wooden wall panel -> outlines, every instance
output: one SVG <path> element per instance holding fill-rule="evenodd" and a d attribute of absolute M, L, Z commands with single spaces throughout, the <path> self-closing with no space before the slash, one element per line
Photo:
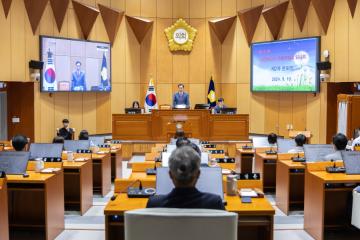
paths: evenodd
<path fill-rule="evenodd" d="M 349 81 L 359 81 L 356 79 L 359 79 L 360 75 L 360 68 L 358 62 L 358 57 L 360 54 L 360 45 L 358 44 L 360 41 L 360 31 L 356 30 L 359 29 L 360 17 L 359 11 L 360 7 L 357 7 L 355 14 L 353 19 L 349 21 L 349 50 L 350 48 L 349 55 Z"/>
<path fill-rule="evenodd" d="M 103 116 L 111 116 L 111 109 L 110 98 L 109 94 L 103 93 L 97 93 L 96 100 L 96 133 L 100 134 L 109 133 L 111 132 L 111 126 L 112 122 L 111 118 L 105 117 Z"/>
<path fill-rule="evenodd" d="M 217 96 L 218 97 L 223 97 L 228 107 L 237 107 L 237 87 L 235 83 L 228 83 L 226 84 L 221 84 L 221 88 L 222 94 Z"/>
<path fill-rule="evenodd" d="M 222 1 L 216 0 L 206 0 L 206 17 L 217 17 L 221 16 L 221 7 Z"/>
<path fill-rule="evenodd" d="M 149 17 L 154 18 L 156 17 L 157 5 L 156 0 L 141 0 L 140 5 L 141 3 L 141 16 L 144 17 Z"/>
<path fill-rule="evenodd" d="M 193 107 L 196 105 L 194 104 L 203 103 L 207 103 L 207 99 L 206 94 L 207 96 L 207 90 L 205 84 L 189 84 L 189 93 L 191 98 L 190 101 L 191 107 Z"/>
<path fill-rule="evenodd" d="M 223 83 L 236 83 L 237 56 L 235 55 L 237 54 L 236 47 L 236 23 L 238 23 L 238 21 L 234 22 L 234 23 L 229 31 L 227 36 L 222 45 L 222 76 L 221 78 Z"/>
<path fill-rule="evenodd" d="M 349 53 L 349 19 L 351 19 L 349 11 L 344 11 L 348 6 L 347 1 L 336 1 L 335 5 L 334 14 L 334 18 L 337 20 L 333 22 L 335 23 L 334 31 L 334 35 L 338 36 L 334 39 L 334 54 L 333 59 L 337 59 L 334 62 L 334 72 L 335 74 L 333 80 L 344 82 L 348 81 L 349 66 L 348 62 L 349 58 L 348 59 Z"/>
<path fill-rule="evenodd" d="M 11 26 L 10 24 L 12 12 L 10 10 L 8 18 L 6 20 L 4 12 L 1 9 L 0 14 L 0 32 L 2 33 L 2 37 L 0 47 L 1 56 L 0 59 L 0 66 L 2 66 L 0 73 L 0 79 L 8 81 L 12 80 L 11 79 L 11 48 L 8 46 L 11 46 Z"/>
<path fill-rule="evenodd" d="M 237 12 L 237 0 L 222 0 L 222 4 L 221 8 L 222 12 L 221 11 L 222 16 L 235 16 Z"/>
<path fill-rule="evenodd" d="M 115 113 L 120 113 L 136 99 L 143 103 L 150 74 L 154 77 L 159 104 L 170 104 L 173 92 L 177 90 L 177 82 L 185 82 L 187 91 L 191 92 L 191 105 L 206 99 L 209 78 L 213 76 L 216 86 L 217 97 L 224 96 L 227 104 L 237 106 L 240 113 L 250 113 L 250 132 L 264 133 L 277 128 L 280 133 L 286 133 L 285 125 L 291 121 L 295 129 L 307 129 L 315 133 L 313 141 L 322 141 L 324 126 L 322 122 L 326 113 L 326 100 L 323 92 L 316 96 L 303 94 L 286 94 L 286 96 L 269 94 L 252 94 L 249 89 L 250 79 L 250 49 L 247 44 L 239 20 L 236 20 L 225 42 L 221 45 L 206 21 L 222 16 L 233 16 L 239 10 L 263 4 L 267 6 L 280 2 L 280 0 L 108 0 L 84 0 L 80 2 L 95 6 L 99 3 L 121 10 L 125 10 L 126 14 L 154 19 L 154 26 L 140 46 L 136 40 L 126 21 L 122 22 L 112 50 L 112 72 L 113 90 L 112 94 L 53 94 L 53 98 L 39 92 L 38 84 L 35 84 L 35 127 L 37 134 L 35 138 L 40 141 L 50 141 L 63 116 L 67 116 L 76 128 L 85 128 L 98 133 L 111 131 L 110 118 L 102 117 Z M 30 59 L 38 59 L 38 34 L 45 34 L 79 39 L 82 35 L 71 3 L 66 14 L 62 31 L 58 32 L 50 7 L 47 6 L 36 35 L 32 34 L 31 29 L 22 0 L 14 0 L 8 18 L 4 18 L 4 12 L 0 12 L 0 30 L 4 33 L 2 38 L 0 64 L 4 66 L 0 72 L 0 80 L 13 81 L 30 81 L 27 64 Z M 303 32 L 299 28 L 291 4 L 288 9 L 280 38 L 302 37 L 322 35 L 322 50 L 329 48 L 333 65 L 331 81 L 357 81 L 360 77 L 357 56 L 360 52 L 359 41 L 360 14 L 356 13 L 353 20 L 350 16 L 346 0 L 338 0 L 326 36 L 311 3 Z M 173 54 L 169 51 L 164 33 L 164 29 L 176 21 L 177 17 L 182 17 L 199 30 L 192 54 L 185 55 Z M 261 16 L 253 41 L 257 42 L 273 39 Z M 90 36 L 92 40 L 107 41 L 107 35 L 101 18 L 98 18 Z"/>
<path fill-rule="evenodd" d="M 237 84 L 237 103 L 238 113 L 241 114 L 250 114 L 250 84 L 248 83 L 244 83 L 240 84 Z"/>
<path fill-rule="evenodd" d="M 190 3 L 190 18 L 205 18 L 206 14 L 206 0 L 190 0 L 189 5 Z"/>
<path fill-rule="evenodd" d="M 173 11 L 173 18 L 189 18 L 189 1 L 192 1 L 190 0 L 173 0 L 173 7 L 172 5 Z"/>
<path fill-rule="evenodd" d="M 75 128 L 76 129 L 76 133 L 75 135 L 76 139 L 81 130 L 83 130 L 83 93 L 69 93 L 69 119 L 71 126 Z"/>
<path fill-rule="evenodd" d="M 27 66 L 25 58 L 25 43 L 24 39 L 25 35 L 24 31 L 25 27 L 25 22 L 29 27 L 30 24 L 25 11 L 24 3 L 21 1 L 13 1 L 9 17 L 11 26 L 11 29 L 19 29 L 16 31 L 10 30 L 11 40 L 11 44 L 7 47 L 11 48 L 11 59 L 10 57 L 11 65 L 11 81 L 25 81 L 25 69 Z M 20 15 L 16 13 L 24 13 Z"/>
<path fill-rule="evenodd" d="M 205 48 L 206 50 L 206 36 L 205 38 L 207 23 L 205 19 L 193 19 L 189 21 L 191 25 L 198 30 L 198 33 L 196 39 L 196 44 L 194 44 L 194 47 L 192 52 L 189 57 L 189 82 L 192 83 L 206 83 L 205 75 L 206 59 Z"/>
<path fill-rule="evenodd" d="M 140 16 L 141 14 L 141 0 L 126 0 L 125 7 L 126 5 L 126 13 L 131 16 Z"/>
<path fill-rule="evenodd" d="M 124 113 L 124 108 L 128 107 L 125 103 L 125 85 L 124 83 L 120 84 L 117 83 L 112 85 L 113 89 L 111 95 L 111 111 L 113 114 L 117 114 Z"/>
<path fill-rule="evenodd" d="M 172 1 L 166 0 L 157 0 L 157 17 L 160 18 L 172 18 Z"/>
<path fill-rule="evenodd" d="M 156 23 L 155 19 L 151 19 L 155 21 L 154 22 L 153 26 L 151 28 L 148 33 L 145 37 L 140 47 L 140 82 L 143 83 L 148 83 L 151 76 L 153 79 L 157 79 L 156 63 L 157 55 L 157 50 L 156 52 L 157 46 L 156 27 Z"/>
<path fill-rule="evenodd" d="M 173 67 L 173 57 L 170 51 L 169 50 L 168 46 L 164 32 L 164 29 L 172 24 L 172 19 L 158 19 L 157 22 L 157 30 L 156 28 L 157 36 L 157 82 L 160 83 L 172 83 Z"/>
<path fill-rule="evenodd" d="M 97 111 L 96 107 L 97 101 L 97 94 L 95 93 L 86 93 L 88 94 L 83 94 L 82 105 L 82 112 L 83 116 L 82 119 L 82 123 L 83 129 L 86 129 L 90 134 L 94 134 L 97 133 Z M 103 118 L 106 119 L 106 117 Z"/>

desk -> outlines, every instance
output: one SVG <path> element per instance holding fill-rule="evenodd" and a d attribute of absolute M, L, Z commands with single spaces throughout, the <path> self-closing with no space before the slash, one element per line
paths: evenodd
<path fill-rule="evenodd" d="M 85 214 L 88 209 L 92 206 L 93 200 L 93 179 L 92 160 L 88 160 L 84 162 L 75 162 L 63 161 L 64 177 L 64 186 L 65 210 L 71 210 L 80 211 L 81 215 Z"/>
<path fill-rule="evenodd" d="M 115 186 L 114 192 L 117 193 L 125 193 L 130 185 L 137 180 L 141 181 L 143 187 L 148 188 L 155 188 L 156 186 L 156 175 L 148 175 L 144 172 L 133 172 L 128 179 L 116 179 L 115 181 L 114 188 Z M 238 184 L 238 189 L 245 188 L 256 188 L 261 190 L 263 189 L 262 182 L 261 180 L 240 180 L 236 183 Z M 223 191 L 226 192 L 226 175 L 223 175 Z"/>
<path fill-rule="evenodd" d="M 22 175 L 8 175 L 7 179 L 9 211 L 10 239 L 44 239 L 48 240 L 55 239 L 64 229 L 64 176 L 62 171 L 55 174 L 42 174 L 29 171 L 29 177 L 24 179 Z"/>
<path fill-rule="evenodd" d="M 115 178 L 121 178 L 122 176 L 122 148 L 120 147 L 116 149 L 111 149 L 111 179 L 113 182 Z"/>
<path fill-rule="evenodd" d="M 0 179 L 0 239 L 4 240 L 8 240 L 9 238 L 9 233 L 8 214 L 8 198 L 7 187 L 7 183 L 6 179 Z"/>
<path fill-rule="evenodd" d="M 136 115 L 126 114 L 114 114 L 112 118 L 113 139 L 134 140 L 145 140 L 168 141 L 175 133 L 177 122 L 182 122 L 185 132 L 195 138 L 199 138 L 205 140 L 210 140 L 214 141 L 219 140 L 248 140 L 249 124 L 249 115 L 243 115 L 239 114 L 233 115 L 212 115 L 209 110 L 153 110 L 151 114 L 140 114 Z"/>
<path fill-rule="evenodd" d="M 94 193 L 100 193 L 103 197 L 111 191 L 111 155 L 110 153 L 102 154 L 97 154 L 93 153 L 91 157 L 92 158 L 93 166 L 93 187 Z"/>
<path fill-rule="evenodd" d="M 360 184 L 360 175 L 332 174 L 328 173 L 325 171 L 310 171 L 306 170 L 305 175 L 305 190 L 304 213 L 304 230 L 317 240 L 321 240 L 326 239 L 325 230 L 338 228 L 345 229 L 343 228 L 349 229 L 351 217 L 349 211 L 351 208 L 352 191 L 354 187 L 347 187 L 342 185 L 342 184 L 353 183 Z M 341 235 L 348 234 L 351 230 L 342 230 Z M 336 187 L 329 187 L 328 184 L 340 184 Z M 355 231 L 357 238 L 350 238 L 353 239 L 358 239 L 360 231 Z M 347 239 L 343 235 L 343 239 Z"/>
<path fill-rule="evenodd" d="M 273 239 L 273 218 L 275 211 L 267 199 L 263 198 L 253 199 L 253 203 L 249 204 L 242 204 L 240 198 L 235 196 L 234 197 L 226 196 L 224 197 L 227 202 L 226 210 L 233 212 L 238 213 L 239 217 L 238 222 L 238 239 L 254 239 L 269 240 Z M 106 240 L 111 240 L 113 239 L 120 240 L 124 239 L 124 211 L 139 209 L 145 208 L 148 200 L 143 198 L 135 199 L 128 198 L 126 194 L 118 194 L 116 199 L 114 201 L 110 201 L 105 208 L 104 212 L 105 216 L 105 222 Z M 117 216 L 116 220 L 114 216 Z"/>
<path fill-rule="evenodd" d="M 276 188 L 276 169 L 277 155 L 268 155 L 265 153 L 256 153 L 255 156 L 255 163 L 254 172 L 262 174 L 261 175 L 261 179 L 263 179 L 263 184 L 265 193 L 266 192 L 275 192 Z"/>
<path fill-rule="evenodd" d="M 255 153 L 253 149 L 250 150 L 238 149 L 236 151 L 236 158 L 235 156 L 236 162 L 236 171 L 242 173 L 252 173 L 254 153 Z"/>
<path fill-rule="evenodd" d="M 305 175 L 304 173 L 305 169 L 305 165 L 301 163 L 290 161 L 292 160 L 278 160 L 276 170 L 276 206 L 287 215 L 288 215 L 291 207 L 296 207 L 303 208 L 304 200 L 304 179 Z"/>

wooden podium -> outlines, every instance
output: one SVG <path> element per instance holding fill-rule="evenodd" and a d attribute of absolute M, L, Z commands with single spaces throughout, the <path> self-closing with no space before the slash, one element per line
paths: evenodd
<path fill-rule="evenodd" d="M 128 140 L 142 140 L 167 141 L 173 136 L 176 130 L 176 124 L 180 122 L 187 136 L 204 140 L 214 141 L 231 140 L 248 140 L 249 126 L 249 116 L 240 114 L 232 115 L 214 115 L 208 110 L 155 110 L 150 114 L 133 115 L 129 114 L 114 114 L 112 118 L 112 129 L 113 139 Z"/>

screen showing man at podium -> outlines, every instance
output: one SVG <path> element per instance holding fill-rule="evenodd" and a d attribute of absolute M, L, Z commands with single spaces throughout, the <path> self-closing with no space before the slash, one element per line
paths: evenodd
<path fill-rule="evenodd" d="M 184 84 L 180 83 L 179 85 L 178 83 L 178 92 L 173 95 L 173 102 L 172 107 L 175 109 L 179 109 L 179 108 L 183 109 L 186 108 L 186 109 L 190 108 L 190 99 L 189 94 L 184 91 Z"/>

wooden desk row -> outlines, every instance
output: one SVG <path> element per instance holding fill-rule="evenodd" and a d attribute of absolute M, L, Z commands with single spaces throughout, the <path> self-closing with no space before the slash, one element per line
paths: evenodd
<path fill-rule="evenodd" d="M 269 240 L 273 239 L 273 218 L 275 211 L 269 202 L 266 198 L 255 198 L 251 204 L 245 204 L 241 203 L 241 198 L 237 196 L 224 196 L 227 203 L 226 208 L 229 211 L 238 213 L 239 217 L 238 222 L 238 239 L 264 239 Z M 130 210 L 145 208 L 148 200 L 144 199 L 128 198 L 126 193 L 127 187 L 135 181 L 139 179 L 142 183 L 143 187 L 155 187 L 156 176 L 152 175 L 148 176 L 143 172 L 133 172 L 129 179 L 116 179 L 115 184 L 115 192 L 117 196 L 115 200 L 108 203 L 104 211 L 105 217 L 106 240 L 117 239 L 124 239 L 124 212 Z M 257 180 L 243 180 L 238 182 L 239 188 L 261 188 L 261 181 Z M 224 175 L 224 184 L 226 178 Z"/>
<path fill-rule="evenodd" d="M 64 160 L 60 165 L 62 169 L 55 173 L 36 173 L 34 170 L 34 162 L 29 162 L 28 171 L 29 177 L 24 178 L 22 175 L 8 175 L 6 179 L 0 179 L 0 239 L 55 239 L 64 229 L 64 209 L 71 210 L 76 210 L 83 214 L 92 206 L 93 196 L 93 192 L 97 192 L 105 196 L 111 189 L 111 152 L 104 154 L 75 154 L 74 158 L 88 158 L 84 161 L 71 161 Z M 56 167 L 56 163 L 45 163 L 46 167 Z M 113 151 L 115 158 L 118 152 Z M 117 161 L 121 163 L 118 156 Z"/>

